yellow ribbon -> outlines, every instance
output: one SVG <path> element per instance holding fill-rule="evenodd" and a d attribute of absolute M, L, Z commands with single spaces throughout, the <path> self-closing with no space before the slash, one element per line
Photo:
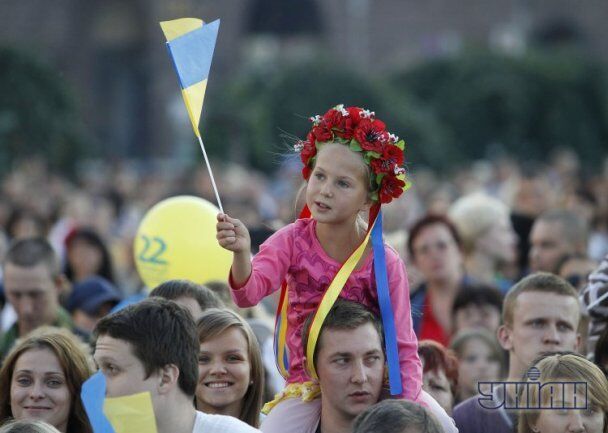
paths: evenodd
<path fill-rule="evenodd" d="M 355 267 L 362 257 L 369 240 L 372 230 L 377 218 L 374 218 L 373 223 L 369 228 L 363 241 L 341 267 L 326 291 L 313 319 L 309 332 L 308 341 L 306 349 L 306 364 L 309 375 L 314 379 L 318 378 L 314 364 L 314 354 L 320 331 L 326 317 L 334 304 Z"/>

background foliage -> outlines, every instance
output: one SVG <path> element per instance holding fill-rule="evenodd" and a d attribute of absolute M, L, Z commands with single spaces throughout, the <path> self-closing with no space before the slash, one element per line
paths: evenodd
<path fill-rule="evenodd" d="M 387 124 L 391 131 L 405 138 L 407 159 L 415 165 L 426 164 L 440 170 L 481 157 L 492 157 L 492 151 L 498 150 L 522 160 L 542 160 L 556 145 L 573 147 L 588 165 L 604 157 L 608 141 L 608 75 L 605 67 L 569 51 L 531 52 L 516 58 L 488 51 L 475 51 L 448 58 L 435 59 L 408 69 L 370 79 L 329 62 L 294 64 L 258 70 L 243 70 L 239 76 L 224 80 L 224 84 L 211 86 L 205 107 L 205 142 L 211 153 L 269 170 L 275 169 L 281 156 L 288 152 L 295 137 L 303 137 L 310 126 L 308 116 L 321 113 L 337 103 L 363 106 L 374 110 Z M 7 49 L 0 50 L 0 169 L 6 169 L 15 159 L 41 153 L 53 166 L 69 170 L 77 160 L 93 153 L 69 90 L 56 72 L 25 54 Z M 198 155 L 198 146 L 193 143 L 192 152 Z"/>
<path fill-rule="evenodd" d="M 70 92 L 57 72 L 22 51 L 5 48 L 0 48 L 0 169 L 5 170 L 16 160 L 39 155 L 44 157 L 52 167 L 68 171 L 72 169 L 75 161 L 90 154 L 83 128 Z"/>

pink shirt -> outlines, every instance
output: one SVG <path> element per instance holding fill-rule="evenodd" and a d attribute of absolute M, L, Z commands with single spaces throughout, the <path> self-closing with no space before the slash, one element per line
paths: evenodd
<path fill-rule="evenodd" d="M 322 248 L 315 234 L 316 221 L 312 219 L 301 219 L 278 231 L 262 244 L 259 252 L 254 258 L 252 264 L 253 271 L 246 284 L 238 289 L 230 279 L 232 297 L 239 307 L 249 307 L 255 305 L 264 297 L 279 289 L 283 280 L 286 280 L 288 288 L 288 326 L 286 343 L 289 351 L 290 362 L 288 383 L 296 383 L 310 380 L 303 367 L 302 328 L 307 317 L 316 310 L 324 293 L 336 274 L 341 264 L 329 257 Z M 395 250 L 385 245 L 385 251 L 390 293 L 397 335 L 401 373 L 404 391 L 402 397 L 412 400 L 417 399 L 422 386 L 422 372 L 421 363 L 417 353 L 417 339 L 412 326 L 408 281 L 404 264 Z M 350 275 L 339 297 L 360 303 L 379 315 L 375 281 L 373 274 L 373 255 L 369 254 L 362 267 Z"/>

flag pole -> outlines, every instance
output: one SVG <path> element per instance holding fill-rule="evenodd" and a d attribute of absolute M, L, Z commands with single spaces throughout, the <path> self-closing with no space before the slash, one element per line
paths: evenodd
<path fill-rule="evenodd" d="M 212 185 L 218 205 L 221 213 L 223 214 L 224 212 L 223 208 L 218 191 L 214 178 L 209 161 L 201 136 L 198 134 L 196 134 L 202 151 L 203 153 L 207 168 L 211 179 Z"/>

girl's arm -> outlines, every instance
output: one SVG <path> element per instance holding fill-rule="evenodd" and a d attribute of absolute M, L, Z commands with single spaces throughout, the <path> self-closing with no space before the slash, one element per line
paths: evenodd
<path fill-rule="evenodd" d="M 418 401 L 422 387 L 422 366 L 418 354 L 418 341 L 413 328 L 411 314 L 411 307 L 409 297 L 409 285 L 404 263 L 395 251 L 389 247 L 385 247 L 390 294 L 396 329 L 403 392 L 401 396 L 409 400 Z"/>
<path fill-rule="evenodd" d="M 219 244 L 224 248 L 233 252 L 233 263 L 231 269 L 231 279 L 237 287 L 245 284 L 251 275 L 252 269 L 250 258 L 251 256 L 251 242 L 249 232 L 243 223 L 239 220 L 220 213 L 217 216 L 218 222 L 216 228 L 217 232 L 216 236 Z"/>
<path fill-rule="evenodd" d="M 224 215 L 218 215 L 217 234 L 218 242 L 225 248 L 234 252 L 233 263 L 229 278 L 232 298 L 239 307 L 250 307 L 255 305 L 264 297 L 279 289 L 292 262 L 293 236 L 293 225 L 287 226 L 275 233 L 261 245 L 260 250 L 251 262 L 250 241 L 248 232 L 243 223 L 238 220 L 225 216 L 226 220 L 221 220 Z"/>

